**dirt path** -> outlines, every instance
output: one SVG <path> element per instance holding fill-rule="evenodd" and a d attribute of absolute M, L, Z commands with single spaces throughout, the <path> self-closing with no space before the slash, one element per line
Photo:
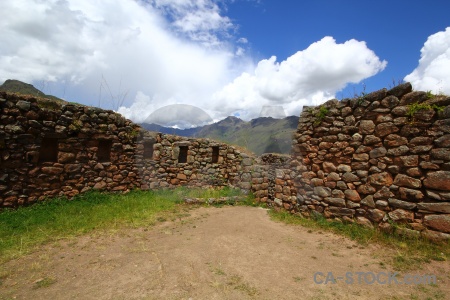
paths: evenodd
<path fill-rule="evenodd" d="M 2 266 L 4 277 L 0 286 L 0 298 L 5 299 L 426 299 L 449 299 L 450 292 L 449 263 L 445 262 L 428 264 L 423 269 L 409 272 L 413 274 L 436 274 L 438 280 L 436 285 L 358 284 L 358 272 L 388 272 L 393 270 L 376 254 L 380 251 L 375 247 L 362 247 L 348 239 L 331 234 L 283 224 L 271 221 L 265 209 L 239 206 L 218 208 L 201 208 L 190 211 L 190 216 L 180 221 L 168 222 L 146 229 L 129 229 L 114 233 L 105 233 L 72 239 L 43 247 L 38 251 L 19 259 L 11 261 Z M 344 279 L 337 279 L 337 283 L 318 284 L 313 281 L 315 272 L 331 273 L 336 277 L 345 276 L 346 272 L 351 272 L 354 284 L 346 284 Z M 325 276 L 316 276 L 316 280 L 325 281 Z"/>

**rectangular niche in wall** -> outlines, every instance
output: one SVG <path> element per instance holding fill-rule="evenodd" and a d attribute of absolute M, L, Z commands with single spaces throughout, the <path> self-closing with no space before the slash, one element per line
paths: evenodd
<path fill-rule="evenodd" d="M 218 162 L 219 154 L 219 147 L 217 146 L 213 146 L 212 149 L 212 163 L 216 163 Z"/>
<path fill-rule="evenodd" d="M 111 153 L 112 141 L 108 140 L 99 140 L 98 148 L 97 153 L 97 157 L 99 162 L 109 162 L 110 160 Z"/>
<path fill-rule="evenodd" d="M 144 141 L 143 146 L 144 144 L 144 148 L 143 157 L 145 159 L 153 159 L 153 154 L 154 148 L 153 150 L 154 142 L 150 141 Z"/>
<path fill-rule="evenodd" d="M 46 138 L 44 137 L 41 142 L 39 154 L 39 162 L 57 162 L 58 156 L 58 139 L 56 138 Z"/>
<path fill-rule="evenodd" d="M 181 163 L 185 163 L 187 162 L 188 146 L 179 146 L 179 150 L 178 162 Z"/>

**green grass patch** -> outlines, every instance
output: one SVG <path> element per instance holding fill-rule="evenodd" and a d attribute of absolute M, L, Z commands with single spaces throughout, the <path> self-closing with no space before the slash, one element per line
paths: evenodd
<path fill-rule="evenodd" d="M 181 188 L 173 190 L 176 196 L 181 199 L 185 197 L 196 198 L 202 198 L 206 199 L 211 198 L 230 197 L 242 195 L 242 191 L 238 189 L 235 189 L 227 187 L 217 188 L 205 189 L 197 188 L 199 189 Z"/>
<path fill-rule="evenodd" d="M 289 224 L 299 225 L 317 230 L 324 230 L 345 236 L 357 242 L 362 245 L 376 244 L 386 247 L 386 251 L 390 254 L 392 266 L 397 270 L 404 270 L 413 269 L 419 267 L 422 263 L 426 263 L 432 260 L 441 261 L 448 261 L 450 258 L 450 243 L 436 244 L 421 238 L 410 238 L 394 234 L 388 234 L 378 230 L 367 228 L 355 223 L 350 224 L 346 224 L 336 221 L 329 221 L 322 217 L 318 217 L 309 219 L 297 216 L 284 211 L 277 212 L 272 209 L 269 213 L 272 219 Z M 381 257 L 379 258 L 385 258 L 381 252 L 377 254 Z"/>
<path fill-rule="evenodd" d="M 427 103 L 414 103 L 407 105 L 408 110 L 407 111 L 407 116 L 411 119 L 421 110 L 434 110 L 438 112 L 443 111 L 445 108 L 445 106 L 439 106 L 435 104 L 431 105 Z"/>
<path fill-rule="evenodd" d="M 56 279 L 52 277 L 45 277 L 35 282 L 35 284 L 33 288 L 36 289 L 48 287 L 53 284 L 56 283 Z"/>
<path fill-rule="evenodd" d="M 329 111 L 323 104 L 321 107 L 320 105 L 318 112 L 314 115 L 316 119 L 315 118 L 314 125 L 316 125 L 316 126 L 320 124 L 327 115 Z"/>
<path fill-rule="evenodd" d="M 35 247 L 49 242 L 81 235 L 98 230 L 115 230 L 125 227 L 140 227 L 151 226 L 158 222 L 171 219 L 175 216 L 179 216 L 182 209 L 178 204 L 182 202 L 184 197 L 210 198 L 239 195 L 240 191 L 228 188 L 220 189 L 194 189 L 180 188 L 172 190 L 146 191 L 135 191 L 125 194 L 112 194 L 96 192 L 91 192 L 80 195 L 70 200 L 63 198 L 52 199 L 29 207 L 22 207 L 15 210 L 5 210 L 0 213 L 0 261 L 7 260 L 29 252 Z"/>

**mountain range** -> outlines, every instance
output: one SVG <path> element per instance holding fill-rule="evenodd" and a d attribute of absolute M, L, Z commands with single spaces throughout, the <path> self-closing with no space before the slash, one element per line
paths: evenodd
<path fill-rule="evenodd" d="M 289 154 L 291 150 L 292 140 L 292 136 L 296 129 L 298 124 L 298 117 L 294 116 L 290 116 L 282 119 L 276 119 L 269 117 L 259 117 L 247 122 L 232 116 L 230 116 L 220 121 L 212 124 L 194 128 L 184 129 L 169 128 L 153 124 L 149 124 L 143 123 L 139 125 L 148 130 L 188 137 L 207 138 L 243 147 L 258 155 L 265 153 L 278 153 Z"/>

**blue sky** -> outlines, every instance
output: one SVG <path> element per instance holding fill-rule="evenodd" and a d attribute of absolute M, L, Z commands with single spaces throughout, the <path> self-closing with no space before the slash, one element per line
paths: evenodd
<path fill-rule="evenodd" d="M 0 11 L 9 12 L 0 19 L 0 83 L 7 79 L 17 79 L 31 83 L 45 92 L 72 101 L 116 110 L 136 122 L 143 122 L 153 111 L 168 105 L 187 104 L 201 108 L 217 121 L 229 115 L 237 115 L 246 120 L 258 117 L 263 110 L 280 113 L 280 107 L 289 115 L 298 115 L 304 105 L 317 105 L 331 98 L 341 99 L 362 91 L 364 83 L 368 92 L 391 86 L 393 82 L 405 79 L 412 82 L 415 90 L 430 90 L 450 94 L 450 1 L 334 1 L 328 0 L 302 1 L 248 0 L 118 0 L 101 1 L 79 0 L 22 0 L 0 2 Z M 196 116 L 185 112 L 185 119 L 195 124 Z"/>
<path fill-rule="evenodd" d="M 386 87 L 394 81 L 402 80 L 417 67 L 420 56 L 420 50 L 429 36 L 445 29 L 450 26 L 450 19 L 448 15 L 450 8 L 450 1 L 425 1 L 348 0 L 338 1 L 328 0 L 282 1 L 269 0 L 265 1 L 238 1 L 230 5 L 227 13 L 233 21 L 239 24 L 239 33 L 248 38 L 253 56 L 257 59 L 261 59 L 276 55 L 279 60 L 284 60 L 295 52 L 306 48 L 311 44 L 326 36 L 333 36 L 339 44 L 351 39 L 367 42 L 368 47 L 375 52 L 378 57 L 388 62 L 387 67 L 380 73 L 370 78 L 364 80 L 367 90 L 371 91 Z M 347 97 L 353 94 L 353 84 L 342 93 L 338 93 L 339 99 L 343 95 Z M 358 91 L 363 88 L 360 84 L 354 86 Z"/>

